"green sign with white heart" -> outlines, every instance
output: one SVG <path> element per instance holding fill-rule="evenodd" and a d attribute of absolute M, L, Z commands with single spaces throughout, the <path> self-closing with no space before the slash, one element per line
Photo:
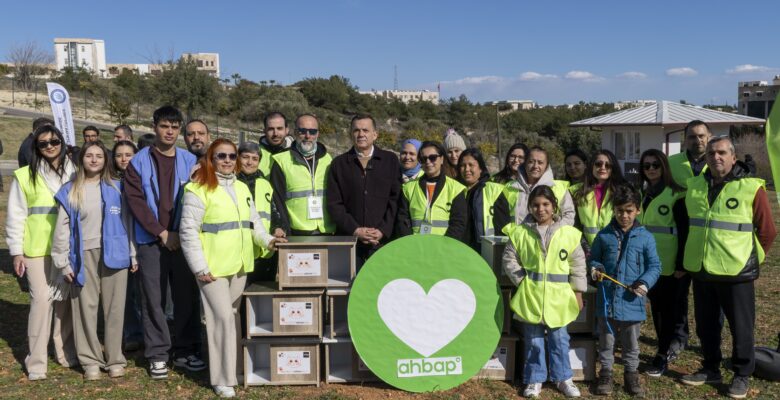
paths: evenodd
<path fill-rule="evenodd" d="M 500 339 L 504 314 L 501 292 L 494 273 L 481 256 L 459 241 L 439 235 L 412 235 L 389 243 L 372 256 L 363 267 L 354 282 L 349 296 L 348 309 L 349 330 L 356 350 L 363 361 L 374 374 L 387 383 L 400 389 L 415 392 L 446 390 L 459 385 L 475 375 L 492 356 Z"/>

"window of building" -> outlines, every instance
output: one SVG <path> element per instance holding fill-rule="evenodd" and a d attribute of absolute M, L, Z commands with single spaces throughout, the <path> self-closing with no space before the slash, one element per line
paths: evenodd
<path fill-rule="evenodd" d="M 763 92 L 761 91 L 757 91 L 756 94 L 757 97 L 761 97 L 763 96 Z"/>
<path fill-rule="evenodd" d="M 743 97 L 749 97 L 750 95 L 750 93 L 748 92 L 743 92 Z"/>
<path fill-rule="evenodd" d="M 85 46 L 81 46 L 81 51 L 84 52 L 85 50 Z"/>

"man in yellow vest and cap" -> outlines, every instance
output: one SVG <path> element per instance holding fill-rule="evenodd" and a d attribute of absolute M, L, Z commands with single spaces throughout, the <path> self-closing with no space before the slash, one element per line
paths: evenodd
<path fill-rule="evenodd" d="M 736 158 L 733 142 L 727 136 L 711 139 L 706 148 L 707 171 L 687 181 L 688 190 L 685 202 L 690 219 L 683 264 L 686 270 L 692 275 L 696 330 L 701 342 L 703 357 L 702 368 L 698 371 L 682 377 L 681 382 L 690 385 L 719 383 L 722 379 L 719 368 L 722 360 L 721 350 L 722 312 L 728 320 L 732 338 L 732 366 L 734 377 L 728 389 L 730 398 L 743 398 L 747 397 L 749 377 L 755 369 L 754 337 L 755 317 L 755 291 L 754 282 L 759 276 L 759 267 L 777 235 L 763 180 L 750 177 L 746 166 Z"/>
<path fill-rule="evenodd" d="M 679 185 L 685 188 L 687 179 L 699 175 L 707 169 L 705 154 L 707 144 L 712 136 L 709 126 L 704 122 L 700 120 L 693 120 L 687 124 L 684 131 L 685 135 L 684 144 L 685 150 L 677 154 L 671 155 L 668 159 L 673 179 Z"/>
<path fill-rule="evenodd" d="M 332 159 L 324 145 L 318 142 L 319 132 L 318 118 L 312 114 L 302 114 L 295 120 L 295 142 L 291 149 L 274 155 L 270 178 L 274 193 L 273 199 L 280 214 L 280 227 L 287 235 L 300 236 L 331 235 L 335 233 L 336 227 L 325 206 L 325 194 L 326 178 Z"/>

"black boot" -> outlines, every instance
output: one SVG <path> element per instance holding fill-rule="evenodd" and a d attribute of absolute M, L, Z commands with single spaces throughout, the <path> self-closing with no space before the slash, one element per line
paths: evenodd
<path fill-rule="evenodd" d="M 641 385 L 640 376 L 638 372 L 634 371 L 635 372 L 625 372 L 624 377 L 624 383 L 626 391 L 630 394 L 634 396 L 644 396 L 644 390 Z"/>
<path fill-rule="evenodd" d="M 594 394 L 599 395 L 606 396 L 611 394 L 613 389 L 613 377 L 611 373 L 602 372 L 598 378 L 594 392 Z"/>

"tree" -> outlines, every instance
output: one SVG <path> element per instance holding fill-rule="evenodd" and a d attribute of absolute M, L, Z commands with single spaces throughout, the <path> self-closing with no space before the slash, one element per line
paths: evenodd
<path fill-rule="evenodd" d="M 187 119 L 191 119 L 196 112 L 212 109 L 218 98 L 219 88 L 218 79 L 210 76 L 206 73 L 198 70 L 194 60 L 181 58 L 177 62 L 169 61 L 161 73 L 152 80 L 152 86 L 156 90 L 159 103 L 172 105 L 181 109 L 185 112 Z"/>
<path fill-rule="evenodd" d="M 50 52 L 46 51 L 39 47 L 36 42 L 25 42 L 27 43 L 13 45 L 10 49 L 7 58 L 14 66 L 14 78 L 23 89 L 28 90 L 33 89 L 34 83 L 34 76 L 43 74 L 46 70 L 48 65 L 52 63 L 54 58 Z"/>
<path fill-rule="evenodd" d="M 130 103 L 124 98 L 116 93 L 112 93 L 108 99 L 107 106 L 110 116 L 115 120 L 117 124 L 124 124 L 127 122 L 127 118 L 131 115 L 132 111 Z"/>
<path fill-rule="evenodd" d="M 352 86 L 347 78 L 341 76 L 333 75 L 329 79 L 319 78 L 308 78 L 295 84 L 303 94 L 308 102 L 311 106 L 323 108 L 338 112 L 344 112 L 348 111 L 351 96 L 358 94 L 356 89 Z"/>

